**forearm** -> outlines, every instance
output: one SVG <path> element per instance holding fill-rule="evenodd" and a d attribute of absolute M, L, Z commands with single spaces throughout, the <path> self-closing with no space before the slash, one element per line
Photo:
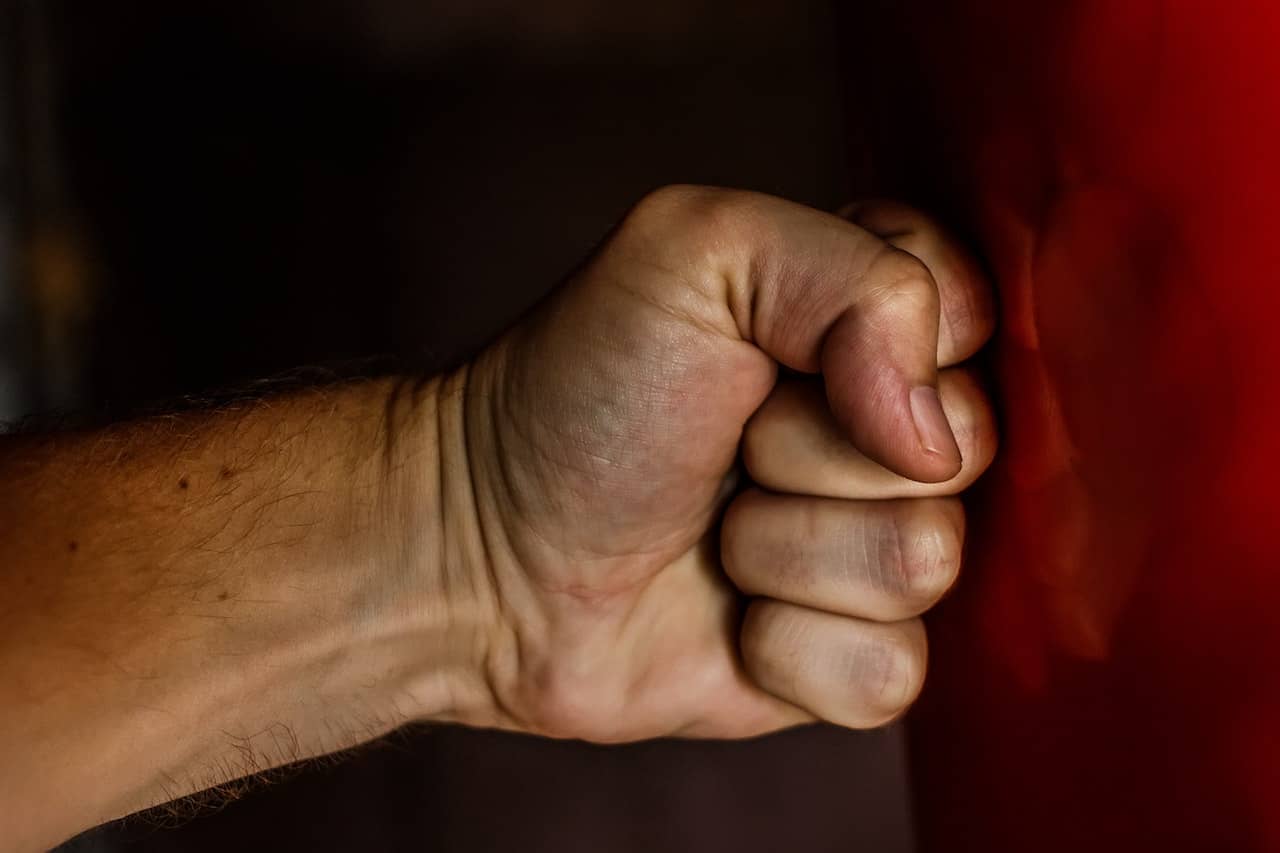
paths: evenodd
<path fill-rule="evenodd" d="M 410 720 L 464 718 L 484 697 L 474 678 L 481 618 L 450 578 L 464 560 L 448 520 L 465 498 L 463 455 L 446 449 L 461 404 L 438 381 L 418 390 L 379 381 L 331 387 L 208 413 L 187 414 L 75 435 L 4 438 L 0 452 L 0 754 L 0 836 L 24 847 L 52 844 L 87 826 L 273 766 L 355 745 Z"/>

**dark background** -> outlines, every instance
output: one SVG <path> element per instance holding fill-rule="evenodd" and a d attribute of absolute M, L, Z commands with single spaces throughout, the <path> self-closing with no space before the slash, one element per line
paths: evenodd
<path fill-rule="evenodd" d="M 195 3 L 10 0 L 4 4 L 3 147 L 0 151 L 0 418 L 68 408 L 124 414 L 140 405 L 316 364 L 344 364 L 374 356 L 417 367 L 439 367 L 472 353 L 562 279 L 644 192 L 664 183 L 693 182 L 753 188 L 825 208 L 884 187 L 861 157 L 881 86 L 883 43 L 890 37 L 847 8 L 816 0 L 789 2 L 551 0 L 529 4 L 496 0 Z M 71 846 L 84 850 L 381 849 L 569 851 L 896 851 L 911 847 L 902 741 L 897 731 L 861 734 L 816 727 L 745 743 L 658 742 L 610 749 L 448 728 L 414 730 L 330 765 L 307 768 L 171 830 L 144 818 L 88 834 Z"/>

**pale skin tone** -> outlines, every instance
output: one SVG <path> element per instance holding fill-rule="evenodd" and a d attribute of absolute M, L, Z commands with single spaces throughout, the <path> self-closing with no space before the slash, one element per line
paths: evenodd
<path fill-rule="evenodd" d="M 832 216 L 763 195 L 675 186 L 641 201 L 592 259 L 536 311 L 459 371 L 424 382 L 372 380 L 83 433 L 0 438 L 0 803 L 0 849 L 38 850 L 93 825 L 256 771 L 352 746 L 412 721 L 443 721 L 609 743 L 655 737 L 744 738 L 819 719 L 854 728 L 876 727 L 903 713 L 921 688 L 927 654 L 920 614 L 946 592 L 958 573 L 965 518 L 956 496 L 989 464 L 995 449 L 994 417 L 977 383 L 961 364 L 989 338 L 993 318 L 987 286 L 965 251 L 920 213 L 892 203 L 866 203 Z"/>

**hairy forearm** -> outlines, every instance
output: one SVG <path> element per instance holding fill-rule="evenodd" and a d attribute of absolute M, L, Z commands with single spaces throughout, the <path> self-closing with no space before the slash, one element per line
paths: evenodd
<path fill-rule="evenodd" d="M 52 844 L 84 827 L 270 767 L 355 745 L 412 719 L 464 719 L 483 702 L 483 686 L 474 682 L 480 605 L 468 603 L 452 581 L 467 536 L 449 536 L 450 518 L 465 501 L 465 453 L 452 452 L 460 404 L 449 382 L 422 386 L 383 380 L 323 388 L 280 398 L 123 425 L 96 432 L 0 438 L 0 772 L 0 837 L 20 848 Z"/>

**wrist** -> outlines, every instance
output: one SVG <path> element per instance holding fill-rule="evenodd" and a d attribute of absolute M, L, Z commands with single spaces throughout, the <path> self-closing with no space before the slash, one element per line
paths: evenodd
<path fill-rule="evenodd" d="M 483 727 L 495 723 L 495 705 L 486 670 L 498 613 L 468 453 L 467 410 L 472 367 L 468 365 L 423 383 L 401 378 L 387 387 L 384 478 L 379 492 L 386 498 L 380 542 L 385 575 L 396 580 L 388 586 L 387 625 L 404 640 L 396 644 L 400 657 L 389 684 L 404 720 L 454 722 Z"/>

